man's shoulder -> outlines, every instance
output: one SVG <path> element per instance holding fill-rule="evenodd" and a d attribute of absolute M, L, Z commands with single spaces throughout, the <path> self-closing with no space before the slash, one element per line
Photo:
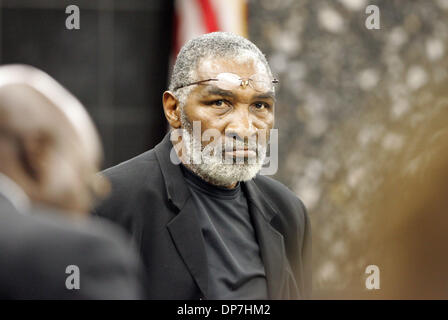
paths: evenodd
<path fill-rule="evenodd" d="M 149 192 L 158 190 L 163 183 L 163 176 L 154 149 L 152 149 L 135 157 L 103 171 L 102 174 L 111 182 L 111 192 L 108 198 L 105 202 L 109 203 L 123 200 L 128 201 L 132 201 L 142 193 L 142 192 L 146 194 Z"/>
<path fill-rule="evenodd" d="M 105 175 L 105 176 L 114 181 L 126 182 L 127 181 L 135 181 L 135 179 L 140 179 L 149 175 L 150 175 L 152 169 L 156 166 L 158 166 L 158 164 L 154 149 L 145 152 L 130 159 L 120 163 L 101 172 Z"/>
<path fill-rule="evenodd" d="M 110 181 L 111 189 L 109 195 L 92 210 L 92 215 L 103 217 L 117 223 L 123 227 L 129 232 L 136 219 L 140 219 L 142 208 L 147 207 L 150 200 L 154 203 L 158 199 L 163 201 L 163 194 L 161 191 L 164 185 L 163 175 L 156 155 L 155 148 L 148 151 L 104 171 L 101 173 Z"/>
<path fill-rule="evenodd" d="M 42 208 L 36 208 L 28 216 L 13 210 L 1 212 L 2 222 L 0 240 L 0 259 L 2 263 L 2 269 L 0 273 L 0 280 L 5 286 L 0 292 L 0 296 L 20 299 L 25 298 L 89 298 L 112 297 L 115 295 L 106 291 L 107 285 L 96 279 L 95 275 L 102 274 L 104 280 L 113 283 L 122 278 L 133 282 L 140 267 L 136 252 L 128 245 L 129 241 L 123 232 L 109 223 L 89 218 L 76 220 L 68 217 L 64 213 Z M 67 276 L 66 271 L 69 266 L 77 266 L 83 276 L 83 290 L 78 293 L 71 293 L 65 289 L 64 284 Z"/>
<path fill-rule="evenodd" d="M 8 234 L 8 241 L 15 252 L 20 253 L 26 252 L 29 256 L 33 256 L 33 253 L 45 252 L 57 254 L 61 257 L 67 254 L 72 255 L 79 254 L 80 257 L 86 253 L 86 248 L 100 251 L 107 247 L 116 252 L 118 257 L 127 251 L 125 243 L 129 241 L 124 232 L 107 221 L 103 221 L 98 218 L 73 219 L 65 216 L 67 213 L 61 213 L 48 209 L 39 208 L 34 210 L 27 216 L 17 212 L 5 213 L 11 216 L 7 219 L 3 219 L 5 229 L 7 228 L 8 232 L 3 232 L 4 235 Z M 11 243 L 13 240 L 15 244 Z"/>

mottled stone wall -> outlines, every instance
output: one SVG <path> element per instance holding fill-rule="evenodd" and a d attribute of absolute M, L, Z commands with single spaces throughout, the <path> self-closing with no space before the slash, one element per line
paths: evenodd
<path fill-rule="evenodd" d="M 359 279 L 360 291 L 364 283 L 366 262 L 362 256 L 354 256 L 350 250 L 353 243 L 361 241 L 369 216 L 375 214 L 368 210 L 369 199 L 381 192 L 382 181 L 390 174 L 391 165 L 398 157 L 409 156 L 410 162 L 414 156 L 409 138 L 411 133 L 432 125 L 426 120 L 448 105 L 447 47 L 448 43 L 448 0 L 435 1 L 299 0 L 254 0 L 249 2 L 250 37 L 267 55 L 274 73 L 280 80 L 276 113 L 276 124 L 279 129 L 280 145 L 280 164 L 276 178 L 291 188 L 306 203 L 313 224 L 314 286 L 317 295 L 347 287 L 350 278 Z M 365 9 L 371 3 L 380 8 L 380 30 L 368 30 L 365 26 L 366 14 Z"/>

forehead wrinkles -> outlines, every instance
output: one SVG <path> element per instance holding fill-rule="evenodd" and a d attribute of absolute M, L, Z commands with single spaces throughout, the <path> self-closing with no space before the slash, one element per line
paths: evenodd
<path fill-rule="evenodd" d="M 202 80 L 208 78 L 212 78 L 216 76 L 220 73 L 225 73 L 225 72 L 237 74 L 241 77 L 248 77 L 254 74 L 259 73 L 263 73 L 267 74 L 266 68 L 262 62 L 258 59 L 252 58 L 254 57 L 241 56 L 225 58 L 221 57 L 215 58 L 211 57 L 205 58 L 200 59 L 196 68 L 197 78 Z"/>

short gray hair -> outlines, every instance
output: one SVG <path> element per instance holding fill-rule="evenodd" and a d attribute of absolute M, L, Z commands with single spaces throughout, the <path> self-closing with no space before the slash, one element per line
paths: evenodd
<path fill-rule="evenodd" d="M 244 62 L 250 60 L 257 62 L 257 68 L 263 68 L 272 78 L 272 73 L 265 57 L 255 44 L 245 38 L 235 34 L 227 32 L 214 32 L 199 36 L 189 41 L 183 46 L 178 55 L 174 66 L 169 87 L 169 90 L 175 94 L 181 105 L 181 107 L 185 104 L 189 94 L 194 87 L 192 86 L 176 89 L 175 88 L 203 79 L 197 79 L 196 74 L 198 64 L 201 59 L 212 57 L 212 58 L 219 57 L 231 58 L 235 60 Z"/>

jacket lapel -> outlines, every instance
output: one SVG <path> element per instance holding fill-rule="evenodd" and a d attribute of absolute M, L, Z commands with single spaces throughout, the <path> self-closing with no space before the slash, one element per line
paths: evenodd
<path fill-rule="evenodd" d="M 170 153 L 172 148 L 172 144 L 170 140 L 170 134 L 168 133 L 159 145 L 155 147 L 156 154 L 164 179 L 168 197 L 173 204 L 179 210 L 177 214 L 167 225 L 168 230 L 179 253 L 186 265 L 189 271 L 204 297 L 207 297 L 207 289 L 208 285 L 207 272 L 207 265 L 204 241 L 196 213 L 196 209 L 187 185 L 186 184 L 180 167 L 172 162 L 170 158 Z"/>
<path fill-rule="evenodd" d="M 207 289 L 208 285 L 207 272 L 207 264 L 205 252 L 204 240 L 199 225 L 196 214 L 196 209 L 192 199 L 190 198 L 185 205 L 175 217 L 169 222 L 167 226 L 173 240 L 178 251 L 194 279 L 201 291 L 203 296 L 207 297 Z"/>
<path fill-rule="evenodd" d="M 252 218 L 256 235 L 260 248 L 261 255 L 265 268 L 269 297 L 269 299 L 286 299 L 284 292 L 286 276 L 285 272 L 286 268 L 285 263 L 285 250 L 283 237 L 271 224 L 272 220 L 277 216 L 277 212 L 274 208 L 262 194 L 253 180 L 244 183 L 246 194 L 249 204 L 249 208 Z"/>

